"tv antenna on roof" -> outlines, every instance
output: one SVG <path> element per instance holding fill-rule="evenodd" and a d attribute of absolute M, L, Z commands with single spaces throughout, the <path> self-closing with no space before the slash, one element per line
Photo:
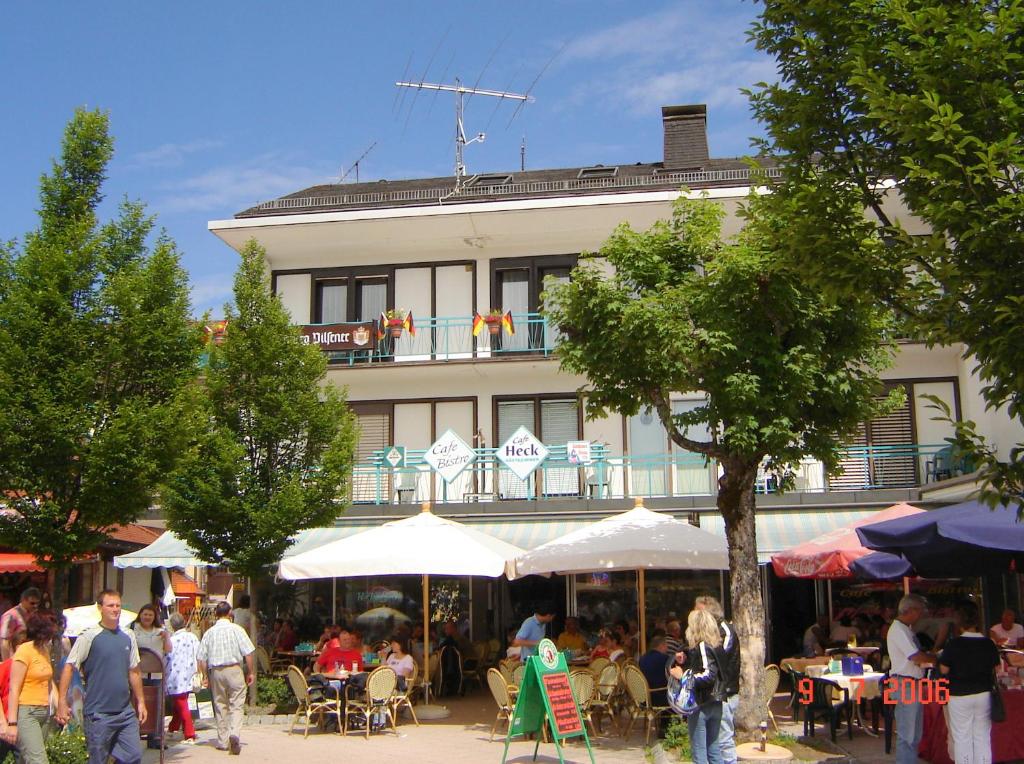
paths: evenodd
<path fill-rule="evenodd" d="M 359 166 L 362 161 L 373 149 L 376 145 L 378 141 L 374 141 L 360 156 L 348 169 L 344 171 L 338 183 L 343 183 L 348 176 L 355 170 L 355 181 L 359 183 Z"/>
<path fill-rule="evenodd" d="M 445 91 L 455 93 L 456 97 L 455 173 L 456 191 L 460 189 L 466 174 L 466 168 L 464 158 L 464 147 L 475 142 L 483 142 L 486 138 L 486 134 L 482 132 L 478 133 L 472 138 L 467 140 L 464 128 L 464 98 L 465 94 L 493 97 L 518 101 L 525 103 L 534 101 L 533 97 L 527 94 L 520 94 L 507 91 L 497 91 L 463 86 L 457 77 L 454 85 L 437 84 L 422 82 L 408 82 L 402 81 L 396 82 L 396 86 L 424 90 Z"/>

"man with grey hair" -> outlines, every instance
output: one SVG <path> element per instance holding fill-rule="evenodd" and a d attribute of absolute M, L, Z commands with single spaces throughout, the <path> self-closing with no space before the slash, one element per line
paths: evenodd
<path fill-rule="evenodd" d="M 740 652 L 738 640 L 733 624 L 725 619 L 723 606 L 714 596 L 703 595 L 696 598 L 695 609 L 708 610 L 718 623 L 722 639 L 722 645 L 715 650 L 727 697 L 722 706 L 722 716 L 718 740 L 722 764 L 737 764 L 737 754 L 735 740 L 735 717 L 739 704 Z"/>
<path fill-rule="evenodd" d="M 907 594 L 899 601 L 896 618 L 891 624 L 886 637 L 887 647 L 891 662 L 891 674 L 899 689 L 899 699 L 894 711 L 897 737 L 896 754 L 897 764 L 916 764 L 918 748 L 921 739 L 923 726 L 923 709 L 919 701 L 918 681 L 924 677 L 924 668 L 934 662 L 935 657 L 921 649 L 913 628 L 926 612 L 928 602 L 918 594 Z"/>

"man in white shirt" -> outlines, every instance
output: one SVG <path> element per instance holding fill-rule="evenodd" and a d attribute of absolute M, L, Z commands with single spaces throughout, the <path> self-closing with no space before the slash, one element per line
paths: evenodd
<path fill-rule="evenodd" d="M 255 681 L 254 648 L 248 635 L 243 629 L 230 621 L 231 607 L 227 602 L 219 602 L 215 609 L 216 623 L 206 631 L 202 639 L 199 654 L 199 670 L 209 684 L 215 705 L 218 736 L 218 750 L 228 750 L 231 755 L 240 755 L 240 738 L 247 687 Z"/>
<path fill-rule="evenodd" d="M 924 676 L 924 668 L 934 662 L 934 656 L 921 650 L 912 627 L 921 619 L 927 608 L 926 600 L 919 595 L 909 594 L 900 599 L 896 618 L 890 626 L 887 636 L 887 646 L 891 664 L 891 675 L 900 687 L 899 700 L 894 710 L 897 737 L 896 754 L 896 764 L 916 764 L 918 758 L 917 753 L 923 729 L 923 709 L 919 701 L 920 694 L 917 687 L 907 688 L 908 692 L 904 692 L 904 679 L 921 680 Z"/>
<path fill-rule="evenodd" d="M 997 646 L 1020 650 L 1024 635 L 1024 626 L 1015 622 L 1015 612 L 1011 609 L 1005 609 L 1002 614 L 1000 622 L 990 628 L 990 636 Z"/>

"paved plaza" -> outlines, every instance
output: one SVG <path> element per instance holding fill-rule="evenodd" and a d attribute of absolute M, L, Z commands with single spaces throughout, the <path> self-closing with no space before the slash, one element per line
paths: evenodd
<path fill-rule="evenodd" d="M 443 701 L 452 711 L 452 717 L 441 721 L 423 722 L 418 728 L 407 719 L 401 721 L 396 732 L 375 733 L 369 740 L 355 732 L 346 737 L 312 728 L 308 737 L 303 739 L 301 722 L 292 735 L 288 735 L 288 725 L 278 718 L 272 723 L 248 723 L 244 729 L 242 755 L 236 759 L 214 748 L 216 734 L 204 721 L 197 746 L 186 746 L 177 738 L 171 738 L 164 761 L 173 764 L 230 764 L 235 761 L 251 764 L 318 764 L 322 762 L 342 762 L 354 764 L 385 762 L 415 762 L 419 764 L 483 764 L 500 762 L 504 744 L 502 734 L 496 735 L 493 743 L 488 740 L 494 716 L 494 704 L 486 694 L 476 691 L 466 697 Z M 823 745 L 828 751 L 813 752 L 803 748 L 808 760 L 831 764 L 854 762 L 861 764 L 890 764 L 896 757 L 885 754 L 881 738 L 872 738 L 857 728 L 852 741 L 846 738 L 845 729 L 841 727 L 836 746 Z M 625 743 L 619 735 L 601 735 L 592 741 L 596 764 L 638 764 L 652 760 L 646 755 L 642 731 L 635 731 Z M 780 692 L 772 705 L 783 732 L 798 736 L 803 726 L 790 723 L 787 705 L 788 693 Z M 522 741 L 511 744 L 508 761 L 523 764 L 532 761 L 534 741 Z M 573 743 L 565 748 L 566 764 L 583 764 L 589 761 L 584 746 Z M 537 762 L 558 762 L 554 745 L 541 743 Z M 160 757 L 156 750 L 146 750 L 145 764 L 156 764 Z M 817 732 L 819 744 L 828 740 L 828 732 L 819 724 Z M 653 759 L 656 763 L 675 760 L 659 756 Z"/>

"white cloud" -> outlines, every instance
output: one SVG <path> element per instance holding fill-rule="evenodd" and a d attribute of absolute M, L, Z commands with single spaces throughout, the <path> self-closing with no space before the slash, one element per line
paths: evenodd
<path fill-rule="evenodd" d="M 723 4 L 691 1 L 672 5 L 663 10 L 590 32 L 570 43 L 564 54 L 562 65 L 590 67 L 599 62 L 598 71 L 584 73 L 567 100 L 568 109 L 583 103 L 597 104 L 608 110 L 624 110 L 648 117 L 662 105 L 681 103 L 704 103 L 719 110 L 745 107 L 747 98 L 739 91 L 759 81 L 775 79 L 774 61 L 756 52 L 745 39 L 751 15 L 749 7 L 725 8 Z"/>
<path fill-rule="evenodd" d="M 256 203 L 298 191 L 309 186 L 338 180 L 326 165 L 313 167 L 297 161 L 291 156 L 279 153 L 268 153 L 240 163 L 213 167 L 190 177 L 165 183 L 161 186 L 167 193 L 152 205 L 162 213 L 199 212 L 206 214 L 231 214 Z"/>
<path fill-rule="evenodd" d="M 149 168 L 163 168 L 174 167 L 182 165 L 188 155 L 218 148 L 224 145 L 224 141 L 209 139 L 198 139 L 185 143 L 165 143 L 153 149 L 137 153 L 128 159 L 128 169 Z"/>
<path fill-rule="evenodd" d="M 191 288 L 191 301 L 194 315 L 200 316 L 208 310 L 214 318 L 222 317 L 224 304 L 232 299 L 234 273 L 217 273 L 201 277 L 197 279 L 192 279 Z"/>

